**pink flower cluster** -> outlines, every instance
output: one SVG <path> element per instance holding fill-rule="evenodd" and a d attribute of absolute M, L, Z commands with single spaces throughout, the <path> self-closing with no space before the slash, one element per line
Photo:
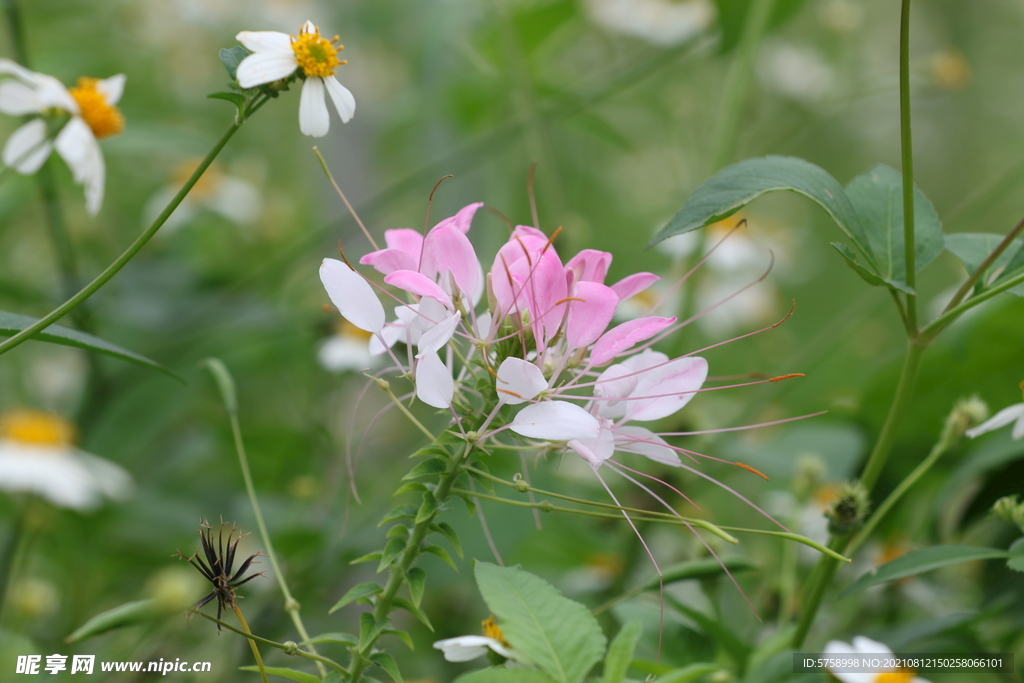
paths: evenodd
<path fill-rule="evenodd" d="M 636 453 L 666 464 L 681 465 L 676 449 L 645 427 L 632 424 L 653 421 L 675 413 L 688 403 L 707 378 L 707 361 L 697 357 L 670 358 L 648 347 L 673 330 L 677 319 L 657 316 L 639 317 L 611 327 L 619 303 L 641 292 L 661 278 L 648 272 L 635 273 L 609 286 L 604 283 L 613 255 L 587 248 L 564 263 L 547 235 L 534 227 L 518 226 L 498 252 L 486 274 L 467 235 L 474 215 L 482 204 L 475 203 L 442 221 L 424 235 L 410 228 L 385 231 L 386 248 L 364 255 L 360 261 L 384 275 L 384 283 L 405 293 L 408 303 L 380 288 L 396 302 L 394 319 L 389 322 L 375 286 L 345 262 L 325 258 L 319 274 L 333 303 L 350 323 L 373 334 L 371 352 L 390 354 L 398 369 L 414 378 L 417 398 L 432 407 L 452 410 L 462 386 L 477 371 L 470 359 L 489 369 L 494 378 L 496 406 L 478 435 L 483 440 L 507 429 L 529 439 L 564 443 L 596 469 L 617 451 Z M 506 425 L 487 431 L 500 407 L 523 405 Z M 403 363 L 391 348 L 401 341 L 409 348 L 408 362 Z M 464 360 L 454 378 L 451 370 L 457 357 Z M 486 291 L 486 304 L 477 311 Z"/>

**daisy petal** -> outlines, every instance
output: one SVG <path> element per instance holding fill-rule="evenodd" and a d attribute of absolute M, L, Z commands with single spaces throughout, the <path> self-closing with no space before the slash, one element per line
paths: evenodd
<path fill-rule="evenodd" d="M 328 133 L 330 120 L 325 100 L 323 79 L 318 77 L 307 77 L 302 88 L 299 107 L 299 113 L 300 131 L 305 135 L 313 137 L 323 137 Z"/>
<path fill-rule="evenodd" d="M 417 397 L 426 404 L 436 408 L 442 409 L 450 407 L 454 393 L 454 383 L 450 371 L 440 358 L 437 353 L 428 353 L 417 364 L 415 376 Z"/>
<path fill-rule="evenodd" d="M 291 36 L 284 33 L 272 31 L 242 31 L 236 35 L 236 39 L 245 47 L 252 52 L 276 52 L 294 54 L 291 47 Z"/>
<path fill-rule="evenodd" d="M 20 82 L 8 80 L 0 84 L 0 112 L 8 115 L 19 116 L 39 112 L 45 108 L 37 95 L 36 90 Z"/>
<path fill-rule="evenodd" d="M 360 275 L 353 270 L 346 264 L 334 259 L 324 259 L 320 269 L 320 277 L 331 300 L 345 318 L 355 326 L 365 331 L 379 333 L 383 330 L 385 320 L 385 312 L 371 285 Z"/>
<path fill-rule="evenodd" d="M 105 166 L 102 154 L 96 139 L 88 125 L 81 118 L 73 117 L 64 127 L 55 139 L 55 148 L 72 171 L 75 181 L 84 185 L 87 211 L 92 215 L 98 213 L 103 200 L 105 177 Z"/>
<path fill-rule="evenodd" d="M 19 172 L 25 174 L 35 173 L 42 165 L 48 157 L 52 148 L 52 143 L 46 139 L 46 125 L 41 119 L 35 119 L 18 128 L 8 139 L 3 149 L 2 158 L 4 165 L 12 167 Z"/>
<path fill-rule="evenodd" d="M 238 66 L 236 76 L 240 87 L 249 88 L 268 83 L 288 77 L 299 67 L 294 54 L 289 49 L 289 53 L 279 52 L 260 52 L 254 53 L 245 58 Z"/>
<path fill-rule="evenodd" d="M 343 123 L 347 123 L 354 115 L 356 107 L 356 102 L 351 92 L 343 86 L 333 76 L 322 79 L 325 86 L 334 104 Z"/>
<path fill-rule="evenodd" d="M 97 91 L 103 95 L 109 105 L 116 105 L 122 96 L 126 79 L 125 74 L 117 74 L 117 75 L 101 80 L 97 84 Z"/>
<path fill-rule="evenodd" d="M 598 437 L 600 432 L 600 425 L 597 419 L 578 405 L 562 401 L 544 401 L 526 407 L 518 413 L 508 428 L 521 435 L 530 438 L 560 441 L 591 439 Z"/>

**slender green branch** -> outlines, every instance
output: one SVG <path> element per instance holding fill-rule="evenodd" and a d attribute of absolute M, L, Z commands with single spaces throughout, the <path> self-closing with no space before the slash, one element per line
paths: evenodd
<path fill-rule="evenodd" d="M 366 227 L 335 180 L 326 161 L 321 154 L 317 146 L 313 146 L 312 149 L 317 157 L 326 176 L 356 222 L 370 243 L 374 250 L 379 250 L 379 247 Z"/>
<path fill-rule="evenodd" d="M 342 673 L 347 674 L 347 670 L 340 664 L 328 658 L 307 652 L 298 648 L 292 643 L 281 643 L 248 633 L 230 624 L 199 610 L 189 610 L 189 614 L 197 614 L 218 625 L 245 637 L 249 640 L 282 650 L 288 654 L 298 656 L 325 664 Z"/>
<path fill-rule="evenodd" d="M 247 118 L 257 111 L 268 99 L 261 95 L 246 111 L 245 115 L 237 118 L 202 161 L 179 191 L 149 227 L 112 263 L 89 284 L 72 297 L 35 323 L 0 344 L 0 355 L 23 343 L 73 310 L 102 287 L 128 263 L 156 233 L 193 187 L 208 167 Z"/>
<path fill-rule="evenodd" d="M 389 382 L 380 378 L 370 376 L 386 394 L 393 403 L 414 426 L 432 441 L 437 439 L 411 412 L 394 394 L 390 387 Z"/>
<path fill-rule="evenodd" d="M 801 647 L 810 630 L 825 592 L 831 581 L 839 565 L 836 561 L 829 556 L 822 555 L 808 580 L 808 589 L 805 593 L 800 618 L 793 636 L 792 647 L 797 650 Z M 830 540 L 828 548 L 836 552 L 840 552 L 844 549 L 849 538 L 849 534 L 840 536 L 833 536 Z"/>
<path fill-rule="evenodd" d="M 914 185 L 909 70 L 909 41 L 911 0 L 902 0 L 902 7 L 900 31 L 899 82 L 902 173 L 904 239 L 906 281 L 909 288 L 916 291 L 915 237 L 914 228 Z M 916 294 L 906 294 L 907 323 L 912 335 L 917 332 L 917 319 Z"/>
<path fill-rule="evenodd" d="M 923 328 L 920 335 L 923 343 L 928 343 L 966 311 L 1003 292 L 1024 283 L 1024 273 L 1008 279 L 998 285 L 975 296 L 946 312 Z"/>
<path fill-rule="evenodd" d="M 255 658 L 263 683 L 267 683 L 267 673 L 260 653 L 257 644 L 252 638 L 248 638 L 248 642 Z M 252 633 L 241 611 L 236 604 L 232 603 L 232 607 L 246 635 L 251 637 Z M 318 663 L 318 666 L 323 666 Z"/>
<path fill-rule="evenodd" d="M 20 505 L 17 513 L 3 554 L 0 558 L 0 618 L 3 614 L 3 609 L 6 603 L 6 597 L 10 591 L 10 586 L 14 575 L 15 559 L 19 549 L 25 532 L 27 511 L 25 505 Z"/>
<path fill-rule="evenodd" d="M 944 314 L 957 307 L 975 284 L 985 272 L 1012 243 L 1015 238 L 1024 230 L 1024 219 L 1022 219 L 1006 236 L 993 251 L 962 285 L 942 312 Z"/>

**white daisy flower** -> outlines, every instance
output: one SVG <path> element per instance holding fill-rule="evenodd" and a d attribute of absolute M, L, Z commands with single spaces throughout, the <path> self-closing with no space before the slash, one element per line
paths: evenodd
<path fill-rule="evenodd" d="M 317 357 L 322 367 L 329 371 L 338 373 L 350 370 L 360 371 L 378 364 L 379 356 L 375 356 L 371 353 L 370 344 L 373 335 L 358 328 L 342 318 L 334 334 L 322 341 L 317 352 Z"/>
<path fill-rule="evenodd" d="M 452 662 L 466 662 L 484 655 L 490 650 L 505 658 L 510 663 L 514 662 L 525 663 L 523 657 L 513 650 L 506 640 L 500 628 L 496 623 L 493 615 L 482 622 L 483 635 L 468 635 L 436 641 L 432 647 L 442 650 L 446 660 Z"/>
<path fill-rule="evenodd" d="M 251 224 L 258 219 L 263 209 L 263 200 L 259 188 L 248 180 L 225 172 L 215 161 L 208 168 L 164 224 L 159 234 L 166 236 L 192 221 L 200 211 L 207 211 L 221 216 L 239 225 Z M 171 175 L 172 181 L 152 195 L 143 212 L 145 225 L 150 224 L 173 198 L 201 162 L 197 159 L 190 159 L 179 164 Z"/>
<path fill-rule="evenodd" d="M 77 183 L 85 185 L 86 209 L 94 216 L 99 210 L 103 200 L 105 177 L 104 161 L 97 140 L 119 133 L 124 128 L 124 118 L 116 106 L 122 94 L 126 78 L 122 73 L 106 79 L 80 78 L 76 87 L 67 88 L 53 77 L 33 72 L 8 59 L 0 59 L 0 74 L 12 75 L 16 79 L 0 82 L 0 112 L 15 116 L 38 114 L 40 118 L 34 118 L 17 129 L 8 139 L 2 151 L 2 162 L 23 174 L 34 174 L 47 159 L 54 148 L 69 166 Z M 66 116 L 70 116 L 59 130 L 52 130 L 50 125 Z"/>
<path fill-rule="evenodd" d="M 653 44 L 666 47 L 680 44 L 709 27 L 716 18 L 715 5 L 709 0 L 587 0 L 586 6 L 592 19 L 600 25 L 612 31 L 640 38 Z"/>
<path fill-rule="evenodd" d="M 241 31 L 235 38 L 253 53 L 239 64 L 236 74 L 239 86 L 245 89 L 287 78 L 300 69 L 304 77 L 299 108 L 300 131 L 305 135 L 320 138 L 328 133 L 330 118 L 325 99 L 329 95 L 343 123 L 351 119 L 355 111 L 355 101 L 350 91 L 340 84 L 334 76 L 335 68 L 347 62 L 338 60 L 337 55 L 344 46 L 335 46 L 337 35 L 330 41 L 320 35 L 318 27 L 307 21 L 300 29 L 297 37 L 274 31 Z"/>
<path fill-rule="evenodd" d="M 59 506 L 83 511 L 95 508 L 103 498 L 120 499 L 125 497 L 132 488 L 131 476 L 122 468 L 111 462 L 80 450 L 73 445 L 74 428 L 58 416 L 37 411 L 17 410 L 0 415 L 0 488 L 12 493 L 34 493 Z"/>
<path fill-rule="evenodd" d="M 980 435 L 993 430 L 998 429 L 1011 423 L 1015 423 L 1011 435 L 1014 440 L 1019 440 L 1024 437 L 1024 403 L 1019 403 L 1010 406 L 998 412 L 990 419 L 977 427 L 968 430 L 964 433 L 970 438 L 975 438 Z"/>
<path fill-rule="evenodd" d="M 833 658 L 854 655 L 872 655 L 882 659 L 893 657 L 893 651 L 885 645 L 862 636 L 858 636 L 853 639 L 852 644 L 839 641 L 829 641 L 825 647 L 824 654 Z M 829 671 L 833 676 L 843 683 L 931 683 L 925 679 L 916 676 L 911 672 L 892 669 L 882 672 L 853 672 Z"/>

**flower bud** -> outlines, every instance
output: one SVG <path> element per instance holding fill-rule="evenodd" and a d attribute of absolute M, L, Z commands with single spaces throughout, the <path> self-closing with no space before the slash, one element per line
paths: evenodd
<path fill-rule="evenodd" d="M 976 395 L 958 400 L 945 422 L 943 433 L 943 441 L 951 446 L 957 442 L 966 431 L 982 423 L 988 418 L 989 412 L 987 404 Z"/>
<path fill-rule="evenodd" d="M 996 517 L 1006 522 L 1017 526 L 1024 532 L 1024 503 L 1019 502 L 1017 494 L 1003 497 L 996 501 L 992 508 L 992 514 Z"/>
<path fill-rule="evenodd" d="M 829 520 L 828 529 L 831 535 L 846 535 L 859 529 L 868 513 L 870 505 L 868 493 L 859 482 L 851 482 L 842 486 L 837 498 L 824 514 Z"/>

